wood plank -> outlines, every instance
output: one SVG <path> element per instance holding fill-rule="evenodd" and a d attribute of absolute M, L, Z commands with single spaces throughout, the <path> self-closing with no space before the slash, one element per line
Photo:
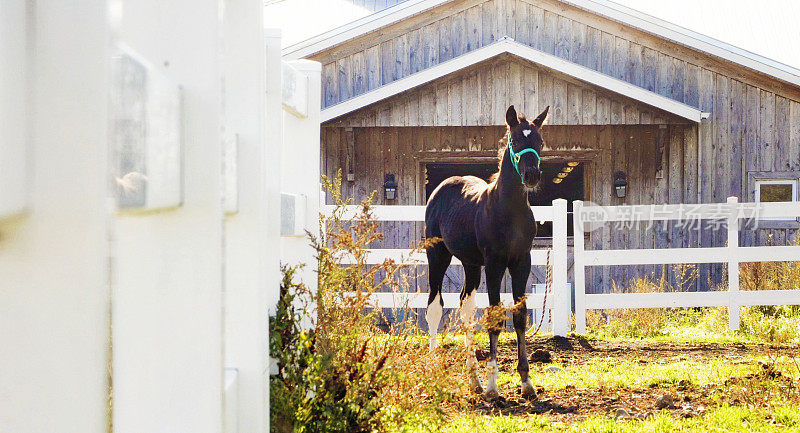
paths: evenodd
<path fill-rule="evenodd" d="M 338 65 L 334 62 L 326 64 L 322 68 L 321 76 L 323 91 L 323 100 L 322 102 L 323 108 L 333 105 L 338 101 Z"/>
<path fill-rule="evenodd" d="M 489 125 L 493 124 L 495 108 L 494 107 L 494 79 L 493 68 L 489 67 L 484 67 L 479 70 L 478 76 L 478 80 L 480 83 L 480 94 L 481 106 L 479 112 L 479 123 L 483 125 Z"/>
<path fill-rule="evenodd" d="M 465 13 L 458 13 L 450 17 L 450 42 L 452 49 L 452 53 L 453 57 L 458 57 L 466 52 L 467 41 L 465 29 Z"/>
<path fill-rule="evenodd" d="M 747 177 L 744 173 L 743 158 L 743 150 L 744 116 L 745 90 L 744 84 L 736 80 L 730 80 L 729 114 L 728 139 L 730 142 L 730 156 L 729 161 L 730 167 L 729 176 L 728 191 L 727 195 L 739 197 L 740 201 L 744 200 L 743 192 L 744 188 L 743 181 Z"/>
<path fill-rule="evenodd" d="M 448 86 L 447 82 L 438 82 L 436 85 L 435 97 L 436 103 L 436 116 L 434 124 L 439 126 L 450 125 L 450 120 Z"/>
<path fill-rule="evenodd" d="M 453 48 L 451 42 L 450 21 L 448 17 L 437 22 L 438 30 L 438 50 L 439 48 L 438 57 L 439 62 L 442 63 L 453 58 Z"/>
<path fill-rule="evenodd" d="M 549 117 L 554 116 L 556 108 L 554 105 L 554 80 L 552 75 L 547 73 L 544 71 L 540 71 L 538 75 L 539 79 L 539 107 L 543 108 L 549 106 L 551 111 L 546 122 L 549 124 L 554 124 L 553 120 Z"/>
<path fill-rule="evenodd" d="M 544 17 L 544 10 L 538 7 L 532 5 L 528 5 L 529 11 L 529 19 L 527 28 L 530 34 L 529 41 L 529 45 L 540 50 L 546 51 L 542 49 L 542 42 L 543 38 L 542 34 L 545 30 Z"/>
<path fill-rule="evenodd" d="M 482 42 L 484 46 L 488 45 L 494 42 L 498 39 L 495 23 L 497 19 L 495 1 L 490 1 L 482 4 L 482 30 L 481 34 L 482 38 Z"/>
<path fill-rule="evenodd" d="M 787 158 L 789 165 L 789 170 L 795 171 L 800 170 L 800 103 L 795 101 L 790 101 L 790 134 L 789 147 L 787 151 Z"/>
<path fill-rule="evenodd" d="M 423 69 L 427 69 L 439 63 L 439 57 L 438 59 L 439 50 L 438 45 L 439 41 L 438 32 L 438 28 L 436 23 L 426 25 L 422 29 L 421 41 L 423 52 Z"/>
<path fill-rule="evenodd" d="M 540 33 L 541 43 L 541 50 L 552 55 L 556 53 L 556 38 L 558 26 L 558 15 L 550 11 L 544 11 L 544 31 Z"/>
<path fill-rule="evenodd" d="M 587 25 L 577 21 L 572 21 L 572 37 L 571 60 L 572 62 L 586 67 L 588 63 L 587 42 Z"/>
<path fill-rule="evenodd" d="M 352 62 L 348 59 L 344 59 L 337 61 L 338 79 L 338 102 L 348 99 L 352 96 L 351 77 L 351 70 Z"/>
<path fill-rule="evenodd" d="M 775 94 L 761 90 L 760 97 L 761 104 L 760 108 L 759 131 L 759 170 L 763 171 L 767 171 L 771 170 L 774 164 L 774 151 L 775 113 Z"/>
<path fill-rule="evenodd" d="M 789 150 L 790 136 L 790 126 L 789 121 L 790 113 L 789 100 L 783 97 L 776 95 L 775 102 L 775 130 L 774 135 L 775 143 L 773 151 L 774 152 L 772 169 L 776 171 L 787 171 L 791 167 Z"/>
<path fill-rule="evenodd" d="M 525 66 L 522 71 L 523 75 L 522 91 L 523 97 L 523 105 L 522 103 L 523 112 L 530 118 L 534 118 L 540 113 L 538 88 L 539 84 L 538 74 L 538 69 L 529 66 Z M 542 110 L 545 107 L 541 107 Z"/>
<path fill-rule="evenodd" d="M 366 86 L 366 90 L 369 91 L 373 90 L 379 87 L 381 83 L 381 49 L 380 45 L 376 45 L 371 47 L 365 51 Z"/>
<path fill-rule="evenodd" d="M 480 82 L 477 71 L 476 71 L 466 76 L 462 88 L 462 106 L 464 125 L 480 125 L 480 115 L 482 110 L 481 99 L 481 93 Z"/>
<path fill-rule="evenodd" d="M 571 39 L 572 21 L 564 16 L 558 16 L 556 40 L 555 55 L 566 60 L 571 60 Z"/>
<path fill-rule="evenodd" d="M 410 56 L 410 52 L 408 42 L 408 35 L 406 34 L 399 37 L 394 40 L 395 69 L 394 76 L 396 80 L 407 76 L 410 74 L 410 64 L 409 60 Z"/>
<path fill-rule="evenodd" d="M 583 89 L 581 98 L 582 100 L 582 105 L 581 109 L 582 121 L 583 125 L 592 125 L 597 124 L 597 110 L 596 93 L 592 90 L 588 88 L 587 89 Z"/>
<path fill-rule="evenodd" d="M 554 109 L 549 116 L 553 116 L 550 123 L 556 125 L 562 125 L 567 124 L 568 118 L 568 105 L 567 84 L 565 81 L 558 79 L 554 79 L 553 84 L 553 105 L 551 109 Z"/>
<path fill-rule="evenodd" d="M 641 45 L 631 42 L 629 48 L 628 60 L 626 70 L 626 81 L 640 87 L 644 87 L 644 68 L 643 49 Z"/>
<path fill-rule="evenodd" d="M 579 87 L 568 83 L 567 88 L 567 114 L 566 123 L 572 125 L 578 125 L 581 123 L 582 93 L 582 89 Z"/>
<path fill-rule="evenodd" d="M 625 81 L 628 74 L 628 62 L 630 41 L 619 37 L 614 38 L 615 46 L 613 53 L 613 66 L 612 76 L 618 79 Z"/>
<path fill-rule="evenodd" d="M 593 70 L 600 71 L 601 69 L 601 61 L 600 57 L 602 54 L 602 32 L 594 27 L 587 27 L 586 42 L 586 46 L 587 60 L 585 66 Z"/>
<path fill-rule="evenodd" d="M 351 59 L 352 73 L 351 78 L 352 82 L 350 86 L 352 90 L 352 96 L 360 95 L 365 92 L 367 88 L 366 77 L 366 67 L 365 63 L 364 52 L 354 53 Z"/>
<path fill-rule="evenodd" d="M 469 8 L 466 12 L 465 24 L 466 28 L 466 52 L 472 51 L 483 46 L 482 41 L 482 22 L 481 15 L 482 11 L 480 5 Z"/>
<path fill-rule="evenodd" d="M 384 85 L 389 83 L 395 80 L 395 68 L 394 64 L 395 60 L 394 53 L 394 45 L 392 41 L 388 41 L 381 44 L 381 84 Z"/>

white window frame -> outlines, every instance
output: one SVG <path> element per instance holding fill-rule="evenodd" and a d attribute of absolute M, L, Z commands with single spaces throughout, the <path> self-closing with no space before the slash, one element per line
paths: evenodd
<path fill-rule="evenodd" d="M 798 178 L 781 178 L 779 179 L 755 179 L 754 187 L 755 199 L 755 203 L 761 203 L 760 196 L 760 189 L 761 185 L 792 185 L 792 197 L 791 202 L 798 202 Z M 796 221 L 796 218 L 772 217 L 765 217 L 761 220 L 768 221 Z"/>

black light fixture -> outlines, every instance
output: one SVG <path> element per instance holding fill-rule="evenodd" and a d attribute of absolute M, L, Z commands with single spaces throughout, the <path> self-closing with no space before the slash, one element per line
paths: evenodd
<path fill-rule="evenodd" d="M 628 183 L 626 179 L 626 174 L 622 171 L 618 171 L 614 173 L 614 179 L 613 184 L 616 194 L 617 198 L 624 198 L 626 195 Z"/>
<path fill-rule="evenodd" d="M 397 195 L 397 184 L 395 180 L 395 174 L 386 174 L 384 181 L 384 192 L 386 200 L 395 200 Z"/>

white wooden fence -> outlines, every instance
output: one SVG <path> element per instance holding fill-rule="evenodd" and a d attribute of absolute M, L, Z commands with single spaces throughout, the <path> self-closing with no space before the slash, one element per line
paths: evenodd
<path fill-rule="evenodd" d="M 737 197 L 730 197 L 726 203 L 691 205 L 681 204 L 617 206 L 586 206 L 580 201 L 573 202 L 574 218 L 575 326 L 578 333 L 586 332 L 586 310 L 593 309 L 692 307 L 725 306 L 729 307 L 729 326 L 731 330 L 739 330 L 739 306 L 800 304 L 800 290 L 739 291 L 739 264 L 743 262 L 800 261 L 800 246 L 739 246 L 740 219 L 793 218 L 800 216 L 800 203 L 738 203 Z M 728 291 L 650 293 L 622 293 L 586 294 L 585 267 L 590 266 L 665 264 L 688 264 L 693 263 L 727 263 L 728 277 Z M 727 247 L 713 247 L 642 249 L 585 250 L 584 235 L 587 231 L 587 225 L 614 222 L 685 221 L 690 219 L 703 220 L 714 220 L 727 226 Z"/>
<path fill-rule="evenodd" d="M 555 335 L 565 336 L 569 330 L 569 323 L 571 308 L 570 288 L 567 282 L 567 201 L 562 199 L 556 199 L 551 206 L 533 206 L 532 211 L 538 222 L 553 222 L 553 243 L 550 261 L 552 268 L 552 292 L 548 297 L 545 309 L 551 309 L 552 327 Z M 397 206 L 380 205 L 371 207 L 373 216 L 376 221 L 392 221 L 423 222 L 425 214 L 425 206 Z M 417 292 L 407 293 L 376 293 L 372 294 L 374 307 L 389 308 L 407 307 L 412 308 L 427 308 L 427 293 Z M 424 251 L 415 251 L 411 249 L 369 249 L 368 254 L 368 264 L 378 264 L 389 258 L 397 262 L 413 262 L 419 264 L 427 264 L 427 259 Z M 540 309 L 544 301 L 544 285 L 540 285 L 538 293 L 528 294 L 527 301 L 528 309 Z M 548 250 L 544 249 L 531 250 L 532 266 L 546 266 Z M 460 306 L 459 293 L 441 293 L 445 308 L 456 308 Z M 348 219 L 355 217 L 360 211 L 360 206 L 347 206 L 343 218 Z M 476 299 L 478 308 L 485 308 L 489 306 L 487 293 L 479 293 Z M 513 303 L 511 293 L 503 293 L 500 301 L 507 305 Z M 335 206 L 325 205 L 322 212 L 330 215 Z M 342 257 L 342 264 L 352 264 L 351 258 Z M 453 258 L 452 265 L 460 264 L 457 258 Z"/>

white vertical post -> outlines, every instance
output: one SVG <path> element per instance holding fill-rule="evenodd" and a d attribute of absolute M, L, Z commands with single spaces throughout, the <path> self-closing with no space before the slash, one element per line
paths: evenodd
<path fill-rule="evenodd" d="M 740 307 L 738 303 L 739 281 L 739 263 L 738 256 L 739 238 L 738 234 L 739 224 L 738 197 L 728 197 L 727 201 L 729 213 L 727 223 L 727 237 L 729 253 L 728 262 L 729 316 L 729 326 L 730 330 L 739 330 L 740 320 Z"/>
<path fill-rule="evenodd" d="M 18 86 L 0 91 L 0 97 L 15 98 L 0 104 L 14 103 L 16 112 L 0 108 L 0 159 L 22 151 L 27 155 L 10 163 L 24 165 L 26 157 L 32 161 L 30 175 L 20 178 L 16 166 L 9 172 L 5 163 L 0 163 L 0 194 L 9 199 L 2 208 L 14 214 L 20 210 L 22 188 L 30 190 L 24 216 L 0 221 L 0 402 L 0 431 L 20 433 L 49 432 L 101 433 L 107 431 L 109 323 L 107 169 L 109 62 L 111 33 L 106 0 L 88 0 L 77 2 L 4 0 L 0 2 L 0 85 Z"/>
<path fill-rule="evenodd" d="M 277 218 L 270 221 L 268 213 L 279 205 L 275 196 L 268 193 L 270 187 L 268 178 L 276 157 L 269 153 L 264 140 L 266 79 L 263 19 L 263 3 L 251 0 L 226 0 L 224 18 L 224 50 L 225 126 L 227 138 L 238 136 L 238 147 L 234 178 L 237 182 L 238 212 L 225 218 L 225 364 L 231 382 L 225 392 L 225 405 L 226 433 L 269 431 L 268 407 L 266 401 L 268 390 L 268 334 L 268 292 L 277 290 L 280 281 L 278 261 L 273 252 L 278 236 Z"/>
<path fill-rule="evenodd" d="M 223 339 L 223 224 L 221 183 L 223 117 L 221 51 L 222 9 L 220 0 L 198 2 L 193 0 L 123 0 L 120 39 L 182 88 L 183 163 L 184 201 L 181 207 L 152 213 L 119 215 L 116 219 L 117 241 L 113 312 L 114 429 L 116 433 L 168 431 L 172 432 L 217 433 L 223 429 L 224 344 Z M 71 22 L 72 27 L 80 26 L 81 19 Z"/>
<path fill-rule="evenodd" d="M 553 308 L 552 314 L 554 335 L 561 336 L 566 336 L 570 328 L 569 322 L 571 310 L 570 306 L 571 296 L 567 280 L 567 201 L 563 199 L 557 199 L 552 202 L 553 210 L 553 247 L 551 260 L 552 270 Z"/>
<path fill-rule="evenodd" d="M 584 250 L 584 225 L 580 216 L 583 205 L 583 201 L 573 201 L 573 208 L 574 246 L 573 250 L 574 258 L 574 282 L 575 304 L 575 326 L 576 332 L 581 334 L 586 332 L 586 298 L 585 275 L 585 267 L 583 254 Z"/>
<path fill-rule="evenodd" d="M 267 283 L 266 304 L 270 315 L 274 315 L 280 293 L 280 286 L 281 276 L 280 271 L 281 249 L 277 247 L 281 244 L 280 231 L 280 222 L 281 218 L 280 207 L 282 138 L 283 140 L 281 97 L 281 34 L 279 29 L 265 29 L 264 47 L 266 54 L 266 92 L 265 115 L 265 143 L 266 161 L 264 177 L 266 200 L 266 219 L 269 225 L 266 234 L 265 243 L 268 247 L 264 271 Z M 266 344 L 264 357 L 269 361 L 265 373 L 267 383 L 266 390 L 266 398 L 267 424 L 269 425 L 269 415 L 270 399 L 268 378 L 271 371 L 272 359 L 269 352 L 269 346 Z"/>

